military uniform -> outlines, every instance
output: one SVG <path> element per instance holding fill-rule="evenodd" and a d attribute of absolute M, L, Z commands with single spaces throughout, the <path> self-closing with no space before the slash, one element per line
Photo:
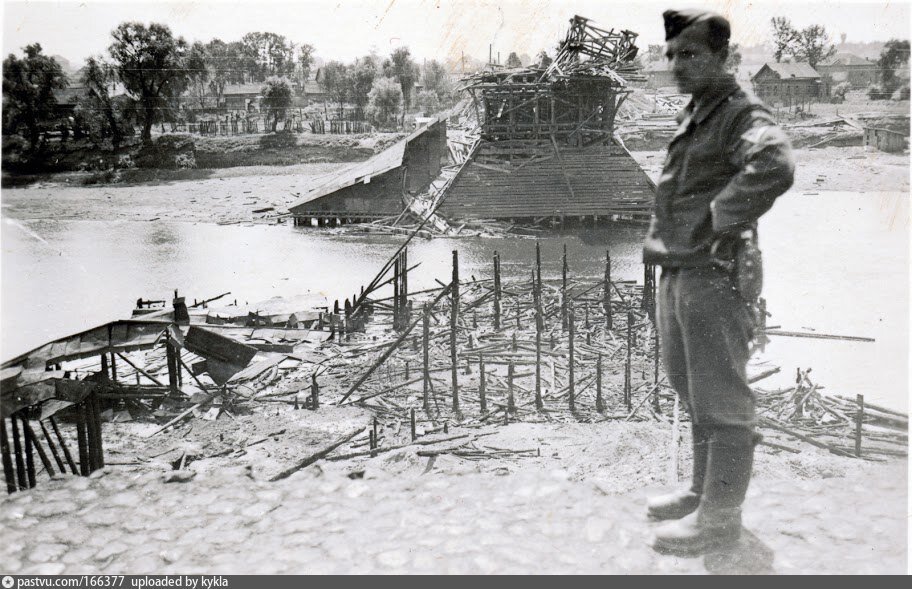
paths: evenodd
<path fill-rule="evenodd" d="M 746 368 L 753 331 L 753 319 L 744 282 L 737 282 L 729 264 L 720 264 L 715 251 L 721 243 L 736 248 L 745 234 L 756 240 L 757 221 L 793 183 L 794 167 L 789 141 L 759 99 L 741 89 L 730 74 L 715 78 L 711 86 L 682 111 L 657 188 L 654 215 L 644 243 L 644 262 L 662 266 L 657 301 L 657 325 L 667 377 L 692 418 L 694 467 L 691 488 L 649 500 L 648 513 L 651 518 L 673 520 L 657 530 L 653 545 L 657 550 L 675 553 L 698 553 L 731 544 L 740 536 L 742 505 L 750 479 L 756 435 L 755 399 L 747 382 Z M 669 11 L 665 13 L 668 40 L 696 22 L 727 45 L 729 31 L 727 21 L 715 15 Z"/>
<path fill-rule="evenodd" d="M 749 342 L 752 336 L 752 320 L 746 303 L 740 296 L 729 273 L 715 265 L 709 249 L 716 238 L 756 229 L 757 219 L 771 207 L 775 199 L 792 185 L 794 168 L 789 142 L 764 105 L 744 90 L 729 75 L 714 87 L 712 95 L 705 98 L 698 109 L 692 102 L 679 116 L 679 127 L 672 140 L 657 188 L 655 214 L 644 244 L 644 262 L 663 266 L 658 299 L 658 326 L 669 381 L 683 399 L 696 425 L 754 426 L 754 401 L 745 374 Z"/>

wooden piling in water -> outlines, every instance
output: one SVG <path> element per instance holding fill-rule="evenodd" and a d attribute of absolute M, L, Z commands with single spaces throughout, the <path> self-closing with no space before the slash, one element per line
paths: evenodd
<path fill-rule="evenodd" d="M 628 309 L 627 314 L 627 340 L 626 351 L 625 372 L 624 397 L 628 412 L 631 408 L 632 404 L 632 357 L 633 335 L 633 326 L 634 316 L 632 310 Z"/>
<path fill-rule="evenodd" d="M 513 361 L 511 360 L 508 365 L 508 371 L 507 380 L 508 388 L 507 411 L 511 413 L 516 411 L 514 392 L 514 376 L 515 370 Z"/>
<path fill-rule="evenodd" d="M 606 262 L 604 278 L 603 293 L 603 303 L 606 320 L 606 329 L 613 329 L 613 320 L 611 302 L 611 263 L 610 250 L 606 250 Z"/>
<path fill-rule="evenodd" d="M 653 402 L 653 408 L 656 413 L 661 413 L 659 389 L 660 348 L 660 344 L 657 324 L 654 325 L 655 329 L 653 334 L 654 362 L 653 387 L 654 387 Z"/>
<path fill-rule="evenodd" d="M 602 392 L 602 355 L 600 352 L 597 357 L 596 366 L 596 401 L 595 406 L 597 412 L 602 413 L 605 411 L 605 407 Z"/>
<path fill-rule="evenodd" d="M 572 302 L 568 309 L 568 318 L 569 336 L 568 340 L 569 348 L 569 384 L 568 388 L 569 394 L 569 411 L 574 412 L 576 407 L 575 404 L 575 314 Z"/>
<path fill-rule="evenodd" d="M 401 312 L 403 324 L 407 326 L 410 322 L 408 291 L 408 250 L 406 247 L 402 253 L 402 273 L 400 294 L 402 302 L 402 312 Z"/>
<path fill-rule="evenodd" d="M 499 331 L 501 322 L 501 287 L 500 264 L 500 258 L 498 252 L 494 251 L 494 286 L 493 311 L 494 329 Z"/>
<path fill-rule="evenodd" d="M 479 393 L 480 409 L 483 414 L 487 411 L 486 396 L 486 377 L 484 359 L 483 355 L 479 355 Z"/>
<path fill-rule="evenodd" d="M 562 329 L 567 330 L 568 326 L 568 292 L 567 294 L 568 270 L 567 247 L 564 243 L 563 245 L 562 264 L 562 276 L 561 299 L 561 313 Z"/>
<path fill-rule="evenodd" d="M 459 284 L 458 251 L 453 249 L 452 254 L 453 265 L 452 272 L 451 311 L 450 316 L 450 350 L 451 370 L 452 392 L 453 397 L 452 402 L 452 409 L 455 413 L 459 411 L 458 372 L 457 365 L 457 335 L 459 303 Z"/>
<path fill-rule="evenodd" d="M 543 408 L 543 401 L 541 391 L 541 338 L 543 326 L 543 322 L 541 306 L 541 292 L 539 287 L 540 283 L 536 283 L 536 277 L 533 271 L 534 295 L 534 308 L 535 316 L 536 336 L 535 363 L 536 367 L 535 372 L 535 405 L 537 410 L 541 411 Z M 537 255 L 539 249 L 536 243 Z M 540 282 L 540 273 L 538 277 Z"/>
<path fill-rule="evenodd" d="M 394 291 L 393 296 L 393 328 L 396 332 L 401 328 L 400 315 L 401 308 L 400 297 L 400 271 L 401 253 L 396 258 L 393 267 L 393 287 Z"/>
<path fill-rule="evenodd" d="M 422 343 L 423 357 L 423 410 L 429 411 L 429 392 L 430 378 L 429 355 L 429 308 L 427 302 L 423 306 L 422 316 L 423 326 L 423 339 Z"/>

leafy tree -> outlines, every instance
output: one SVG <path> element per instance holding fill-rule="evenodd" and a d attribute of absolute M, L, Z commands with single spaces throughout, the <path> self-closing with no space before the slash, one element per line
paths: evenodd
<path fill-rule="evenodd" d="M 421 90 L 416 97 L 416 106 L 423 111 L 428 116 L 440 110 L 440 101 L 436 93 L 431 90 Z"/>
<path fill-rule="evenodd" d="M 210 92 L 215 98 L 216 106 L 220 106 L 225 89 L 231 77 L 231 70 L 234 66 L 234 56 L 228 44 L 218 39 L 214 39 L 205 45 L 205 53 L 206 67 L 208 71 L 208 87 Z"/>
<path fill-rule="evenodd" d="M 773 17 L 771 21 L 774 49 L 774 57 L 777 62 L 781 62 L 784 57 L 793 54 L 795 50 L 798 36 L 798 32 L 793 28 L 789 20 L 784 17 Z"/>
<path fill-rule="evenodd" d="M 208 95 L 210 74 L 209 63 L 206 46 L 199 42 L 195 42 L 191 47 L 186 58 L 185 65 L 191 97 L 197 103 L 200 108 L 205 108 Z"/>
<path fill-rule="evenodd" d="M 347 71 L 346 82 L 348 86 L 348 90 L 347 94 L 350 101 L 354 103 L 358 108 L 362 109 L 368 104 L 368 96 L 379 70 L 379 64 L 374 56 L 368 55 L 357 59 L 352 65 L 347 67 Z"/>
<path fill-rule="evenodd" d="M 151 144 L 151 128 L 172 99 L 180 95 L 187 88 L 188 76 L 184 63 L 188 44 L 180 37 L 175 39 L 167 26 L 155 22 L 147 26 L 137 22 L 124 22 L 111 33 L 114 41 L 109 48 L 118 76 L 128 92 L 138 103 L 142 110 L 143 120 L 141 139 L 146 144 Z"/>
<path fill-rule="evenodd" d="M 777 62 L 781 62 L 784 57 L 791 56 L 798 62 L 806 62 L 813 68 L 833 56 L 836 52 L 824 27 L 820 25 L 811 25 L 801 30 L 795 29 L 786 17 L 774 17 L 771 22 L 773 32 L 774 56 Z"/>
<path fill-rule="evenodd" d="M 908 40 L 891 39 L 885 44 L 878 60 L 879 75 L 884 94 L 893 94 L 899 85 L 897 74 L 897 70 L 899 67 L 909 63 L 910 55 L 910 44 Z"/>
<path fill-rule="evenodd" d="M 553 60 L 544 49 L 537 54 L 536 59 L 539 67 L 544 68 L 548 68 L 553 61 Z"/>
<path fill-rule="evenodd" d="M 370 120 L 379 127 L 393 127 L 396 123 L 400 104 L 403 98 L 401 84 L 392 78 L 380 78 L 375 83 L 369 94 L 367 113 Z"/>
<path fill-rule="evenodd" d="M 24 127 L 31 149 L 37 150 L 42 126 L 54 116 L 56 101 L 53 93 L 54 89 L 63 89 L 67 87 L 67 79 L 59 64 L 48 56 L 43 55 L 41 45 L 36 43 L 23 47 L 24 59 L 11 54 L 3 61 L 3 93 L 4 127 L 6 132 L 17 132 L 20 127 Z"/>
<path fill-rule="evenodd" d="M 297 48 L 298 52 L 298 64 L 300 68 L 303 80 L 308 80 L 312 68 L 314 64 L 314 57 L 315 50 L 313 46 L 309 44 L 302 44 Z"/>
<path fill-rule="evenodd" d="M 511 52 L 508 56 L 505 64 L 507 68 L 517 68 L 522 67 L 522 63 L 518 56 L 515 52 Z"/>
<path fill-rule="evenodd" d="M 340 118 L 344 113 L 344 103 L 348 97 L 349 88 L 351 87 L 348 81 L 349 74 L 348 67 L 337 61 L 330 61 L 322 68 L 321 75 L 320 84 L 326 94 L 331 101 L 338 103 L 340 110 Z"/>
<path fill-rule="evenodd" d="M 433 92 L 439 101 L 444 101 L 450 98 L 453 91 L 448 72 L 445 66 L 436 60 L 432 60 L 425 63 L 422 70 L 421 80 L 425 89 Z"/>
<path fill-rule="evenodd" d="M 409 49 L 406 47 L 400 47 L 393 51 L 389 60 L 384 65 L 384 69 L 387 76 L 396 79 L 400 85 L 404 108 L 402 113 L 404 118 L 405 113 L 409 110 L 411 93 L 417 78 L 417 66 L 411 58 Z"/>
<path fill-rule="evenodd" d="M 726 57 L 725 68 L 727 72 L 737 72 L 742 62 L 742 56 L 739 45 L 735 43 L 730 45 L 727 59 Z"/>
<path fill-rule="evenodd" d="M 267 32 L 253 32 L 243 36 L 241 40 L 245 55 L 253 59 L 254 63 L 251 74 L 254 81 L 260 82 L 271 76 L 288 76 L 293 74 L 295 64 L 294 47 L 284 36 Z"/>
<path fill-rule="evenodd" d="M 111 90 L 117 78 L 115 67 L 99 58 L 90 57 L 83 71 L 81 80 L 86 89 L 86 93 L 77 104 L 77 116 L 96 143 L 105 138 L 110 138 L 114 151 L 117 151 L 125 136 L 133 134 L 133 126 L 127 121 L 128 111 L 127 106 L 113 97 Z"/>
<path fill-rule="evenodd" d="M 231 59 L 229 71 L 229 83 L 234 84 L 243 84 L 257 79 L 258 71 L 257 56 L 252 47 L 240 41 L 235 41 L 228 44 L 228 52 Z"/>
<path fill-rule="evenodd" d="M 812 68 L 816 68 L 817 64 L 826 60 L 836 54 L 836 48 L 832 44 L 828 35 L 824 27 L 820 25 L 811 25 L 798 32 L 798 36 L 795 42 L 795 47 L 794 54 L 796 61 L 803 62 L 807 62 Z"/>
<path fill-rule="evenodd" d="M 272 117 L 272 133 L 276 132 L 277 124 L 280 118 L 284 118 L 286 111 L 291 104 L 292 100 L 292 88 L 288 78 L 270 77 L 266 81 L 261 91 L 263 97 L 262 104 L 267 111 L 268 115 Z"/>

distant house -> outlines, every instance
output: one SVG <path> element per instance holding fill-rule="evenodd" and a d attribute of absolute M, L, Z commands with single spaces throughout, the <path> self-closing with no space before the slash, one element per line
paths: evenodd
<path fill-rule="evenodd" d="M 755 92 L 759 98 L 768 104 L 788 106 L 799 105 L 804 103 L 820 101 L 828 97 L 830 88 L 828 84 L 815 69 L 806 63 L 765 63 L 751 79 Z"/>
<path fill-rule="evenodd" d="M 649 62 L 643 70 L 643 74 L 647 77 L 646 88 L 655 89 L 664 87 L 675 86 L 676 82 L 673 75 L 670 64 L 667 59 L 660 59 L 656 61 Z"/>
<path fill-rule="evenodd" d="M 863 58 L 851 53 L 838 53 L 831 58 L 819 64 L 816 69 L 822 76 L 830 79 L 833 86 L 847 81 L 852 88 L 866 88 L 878 81 L 879 73 L 877 63 Z"/>
<path fill-rule="evenodd" d="M 223 106 L 230 110 L 243 110 L 247 112 L 258 112 L 260 108 L 260 102 L 262 98 L 261 92 L 263 83 L 249 83 L 247 84 L 230 84 L 226 86 L 222 94 L 223 98 Z"/>
<path fill-rule="evenodd" d="M 80 98 L 86 94 L 86 87 L 81 85 L 71 85 L 66 88 L 53 90 L 53 94 L 56 101 L 55 113 L 61 117 L 67 117 L 72 116 L 74 110 Z"/>
<path fill-rule="evenodd" d="M 321 76 L 322 68 L 319 68 L 315 71 L 310 73 L 308 77 L 304 82 L 303 87 L 303 94 L 309 103 L 322 102 L 327 99 L 326 93 L 321 84 Z"/>

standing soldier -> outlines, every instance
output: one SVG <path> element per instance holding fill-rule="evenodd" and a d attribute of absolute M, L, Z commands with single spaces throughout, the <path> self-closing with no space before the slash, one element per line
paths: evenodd
<path fill-rule="evenodd" d="M 756 222 L 792 184 L 794 168 L 790 144 L 761 101 L 744 91 L 726 70 L 730 33 L 729 21 L 717 14 L 692 10 L 664 12 L 668 59 L 681 92 L 693 95 L 691 101 L 678 117 L 679 127 L 672 140 L 657 189 L 655 212 L 644 245 L 644 262 L 662 266 L 658 303 L 657 323 L 667 376 L 691 416 L 694 462 L 692 484 L 688 489 L 648 500 L 648 515 L 655 520 L 673 520 L 657 528 L 653 546 L 657 551 L 691 556 L 733 544 L 741 534 L 741 509 L 751 475 L 754 448 L 760 437 L 755 432 L 755 402 L 745 375 L 753 329 L 752 308 L 759 294 L 761 278 Z"/>

